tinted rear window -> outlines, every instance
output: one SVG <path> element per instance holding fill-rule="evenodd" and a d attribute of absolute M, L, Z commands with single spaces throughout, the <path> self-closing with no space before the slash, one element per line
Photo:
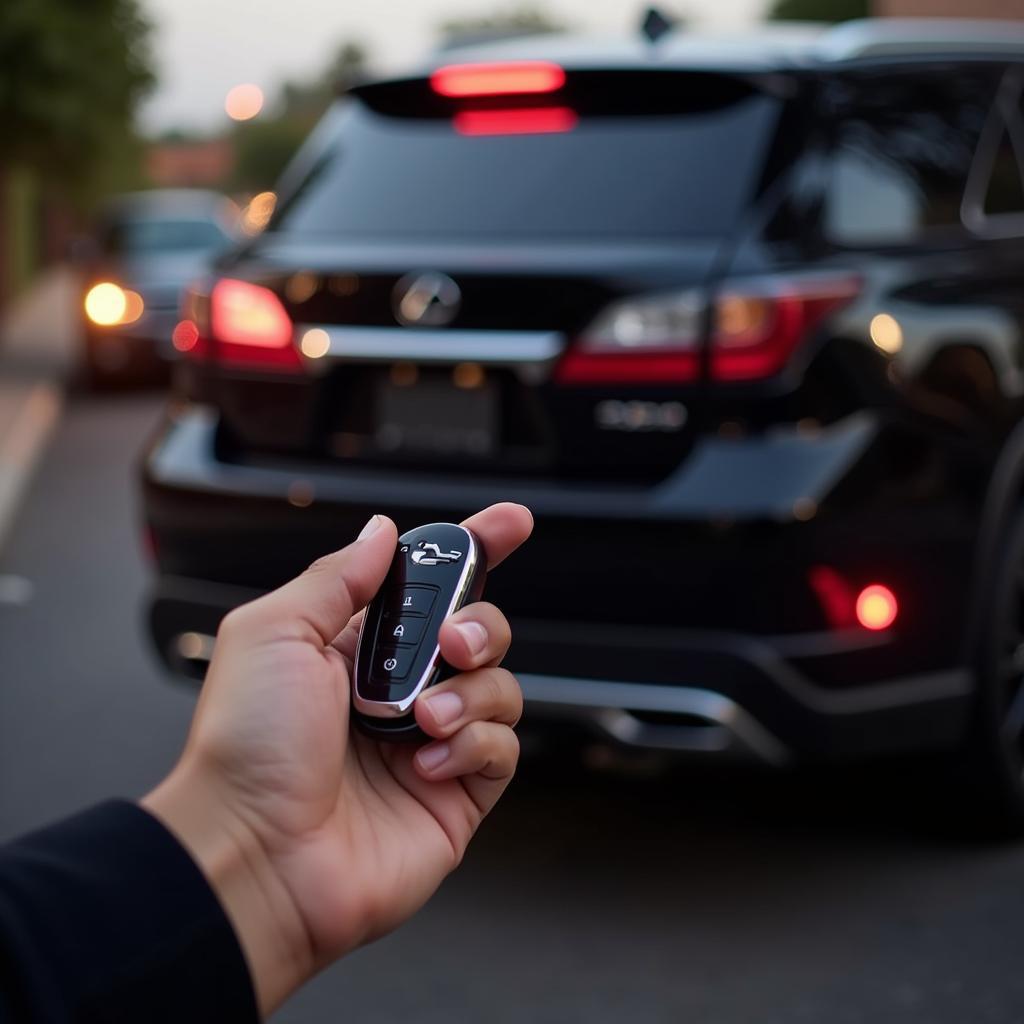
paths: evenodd
<path fill-rule="evenodd" d="M 208 250 L 224 246 L 227 242 L 227 237 L 213 221 L 194 219 L 138 219 L 119 222 L 108 226 L 102 235 L 102 244 L 105 252 L 115 255 L 124 255 L 179 251 Z"/>
<path fill-rule="evenodd" d="M 609 102 L 608 75 L 603 93 L 591 89 L 589 104 L 574 98 L 571 107 L 579 118 L 570 130 L 546 134 L 464 135 L 456 131 L 451 108 L 427 107 L 405 113 L 394 89 L 347 102 L 318 133 L 319 154 L 304 154 L 311 166 L 298 188 L 284 200 L 270 229 L 311 235 L 558 238 L 713 236 L 729 231 L 758 188 L 779 114 L 780 101 L 749 86 L 720 76 L 659 74 L 656 92 L 650 85 Z"/>

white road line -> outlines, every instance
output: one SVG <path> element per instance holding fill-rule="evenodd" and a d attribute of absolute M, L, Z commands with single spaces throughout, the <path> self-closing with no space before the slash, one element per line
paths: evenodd
<path fill-rule="evenodd" d="M 62 391 L 54 382 L 37 380 L 25 382 L 10 382 L 0 386 L 0 548 L 12 524 L 35 467 L 58 420 L 62 405 Z"/>

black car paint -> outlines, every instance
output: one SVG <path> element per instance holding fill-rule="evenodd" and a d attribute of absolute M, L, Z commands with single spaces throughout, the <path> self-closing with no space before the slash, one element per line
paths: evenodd
<path fill-rule="evenodd" d="M 619 296 L 697 285 L 710 292 L 724 279 L 834 271 L 860 277 L 861 295 L 824 325 L 779 378 L 753 383 L 537 388 L 555 441 L 540 464 L 524 468 L 339 461 L 320 445 L 328 405 L 341 399 L 318 379 L 270 378 L 198 363 L 183 368 L 180 391 L 192 401 L 171 416 L 149 450 L 145 465 L 145 503 L 163 580 L 153 610 L 154 635 L 163 651 L 182 628 L 211 631 L 229 603 L 281 582 L 328 548 L 344 543 L 373 511 L 394 514 L 401 526 L 464 514 L 504 497 L 530 504 L 538 520 L 536 537 L 488 589 L 512 618 L 517 640 L 508 664 L 525 674 L 702 686 L 734 698 L 794 749 L 821 755 L 951 745 L 963 730 L 973 683 L 969 624 L 1004 520 L 1021 496 L 1021 450 L 1005 441 L 1022 408 L 1014 380 L 1022 363 L 1024 249 L 1017 240 L 935 234 L 914 246 L 840 247 L 822 237 L 818 216 L 830 154 L 828 131 L 816 128 L 781 166 L 733 237 L 704 245 L 555 246 L 349 245 L 267 235 L 220 263 L 217 272 L 283 288 L 290 272 L 357 276 L 382 295 L 408 270 L 429 265 L 474 288 L 474 277 L 501 290 L 466 305 L 464 326 L 552 326 L 551 300 L 570 338 L 602 305 Z M 840 567 L 858 586 L 882 578 L 900 591 L 899 627 L 879 635 L 830 632 L 806 583 L 806 571 L 818 562 Z M 684 401 L 691 417 L 679 436 L 601 436 L 592 426 L 593 406 L 604 398 Z M 899 360 L 888 359 L 867 338 L 872 315 L 897 309 L 907 343 Z M 790 72 L 797 121 L 808 121 L 820 77 Z M 328 322 L 332 310 L 288 306 L 295 322 Z M 856 75 L 914 74 L 916 67 L 874 63 Z M 386 319 L 380 301 L 360 322 Z M 311 502 L 288 499 L 296 482 Z"/>

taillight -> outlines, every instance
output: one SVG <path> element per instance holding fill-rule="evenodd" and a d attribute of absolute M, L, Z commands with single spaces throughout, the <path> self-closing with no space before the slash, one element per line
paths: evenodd
<path fill-rule="evenodd" d="M 609 307 L 583 334 L 559 365 L 558 378 L 563 383 L 640 382 L 675 382 L 695 380 L 701 373 L 701 342 L 705 321 L 711 320 L 711 336 L 706 368 L 712 380 L 745 381 L 770 377 L 782 370 L 798 346 L 820 323 L 824 317 L 852 300 L 859 293 L 860 281 L 856 277 L 828 275 L 793 279 L 773 279 L 728 283 L 717 294 L 710 314 L 699 290 L 627 300 Z"/>
<path fill-rule="evenodd" d="M 303 367 L 293 339 L 294 328 L 290 317 L 276 294 L 269 288 L 234 279 L 221 279 L 215 285 L 207 298 L 196 290 L 186 293 L 183 311 L 185 317 L 176 327 L 173 336 L 174 346 L 187 355 L 199 357 L 209 354 L 220 364 L 248 367 L 267 367 L 275 370 L 298 371 Z"/>
<path fill-rule="evenodd" d="M 809 570 L 807 579 L 817 598 L 828 625 L 833 629 L 844 629 L 859 625 L 866 630 L 879 631 L 887 629 L 894 624 L 899 612 L 899 603 L 893 591 L 886 585 L 879 583 L 869 584 L 858 591 L 834 568 L 827 566 L 814 566 Z"/>
<path fill-rule="evenodd" d="M 431 88 L 439 95 L 452 98 L 552 93 L 561 88 L 565 81 L 565 72 L 558 64 L 542 61 L 524 61 L 497 63 L 470 63 L 444 66 L 434 71 L 430 77 Z"/>

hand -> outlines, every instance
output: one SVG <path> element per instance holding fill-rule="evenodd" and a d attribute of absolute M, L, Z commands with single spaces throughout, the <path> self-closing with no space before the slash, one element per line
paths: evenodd
<path fill-rule="evenodd" d="M 247 956 L 262 1012 L 268 1013 L 310 975 L 344 953 L 389 931 L 419 908 L 460 861 L 474 832 L 510 781 L 519 753 L 513 728 L 523 701 L 514 677 L 498 667 L 510 643 L 510 627 L 496 607 L 482 602 L 464 607 L 441 626 L 440 644 L 443 657 L 462 673 L 422 694 L 415 706 L 416 721 L 434 740 L 423 747 L 377 742 L 349 730 L 350 674 L 362 610 L 383 582 L 396 546 L 397 531 L 390 519 L 376 515 L 353 544 L 314 563 L 304 574 L 276 591 L 231 612 L 223 621 L 183 756 L 169 777 L 141 802 L 181 838 L 211 882 L 234 925 Z M 499 503 L 465 521 L 481 540 L 492 568 L 528 538 L 533 520 L 525 507 Z"/>

